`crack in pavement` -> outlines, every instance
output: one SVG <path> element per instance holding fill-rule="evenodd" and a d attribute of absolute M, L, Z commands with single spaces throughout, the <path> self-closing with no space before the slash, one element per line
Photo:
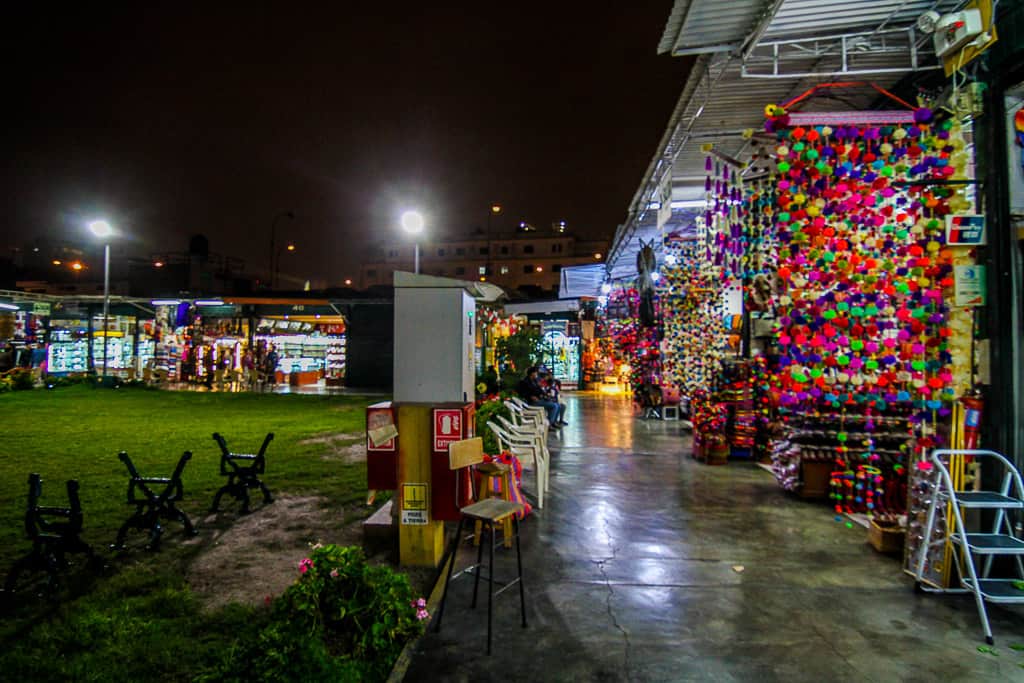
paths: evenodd
<path fill-rule="evenodd" d="M 604 532 L 608 540 L 608 544 L 611 551 L 611 557 L 603 560 L 591 560 L 596 564 L 608 590 L 608 595 L 606 601 L 606 609 L 613 625 L 623 636 L 625 643 L 624 659 L 625 681 L 631 680 L 630 671 L 630 665 L 631 643 L 629 633 L 618 621 L 612 606 L 612 600 L 614 596 L 614 588 L 605 570 L 606 563 L 617 558 L 617 547 L 613 542 L 613 538 L 608 528 L 608 522 L 604 519 Z"/>

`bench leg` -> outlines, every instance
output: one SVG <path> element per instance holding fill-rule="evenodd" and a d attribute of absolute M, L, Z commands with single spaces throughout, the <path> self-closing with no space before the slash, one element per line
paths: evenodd
<path fill-rule="evenodd" d="M 213 503 L 210 507 L 210 512 L 216 512 L 220 507 L 220 500 L 224 493 L 227 489 L 227 486 L 221 486 L 217 491 L 213 498 Z"/>
<path fill-rule="evenodd" d="M 269 490 L 263 482 L 259 480 L 258 485 L 263 494 L 264 498 L 264 503 L 267 504 L 272 503 L 274 500 Z"/>
<path fill-rule="evenodd" d="M 194 536 L 198 533 L 195 529 L 189 517 L 181 510 L 177 508 L 173 502 L 172 502 L 167 505 L 165 516 L 176 520 L 183 524 L 186 535 L 190 536 Z"/>
<path fill-rule="evenodd" d="M 137 526 L 138 522 L 137 520 L 138 514 L 134 514 L 120 527 L 114 544 L 110 547 L 115 550 L 122 550 L 126 547 L 124 543 L 128 530 L 133 527 Z"/>

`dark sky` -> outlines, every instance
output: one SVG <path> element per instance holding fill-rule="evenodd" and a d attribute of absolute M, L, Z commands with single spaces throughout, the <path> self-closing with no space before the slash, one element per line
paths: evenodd
<path fill-rule="evenodd" d="M 266 267 L 271 219 L 282 210 L 293 209 L 296 219 L 279 225 L 298 245 L 292 273 L 338 283 L 358 264 L 362 244 L 398 235 L 397 217 L 403 207 L 422 207 L 431 231 L 465 235 L 484 222 L 491 202 L 503 204 L 505 228 L 523 218 L 541 226 L 562 218 L 581 236 L 609 239 L 624 213 L 662 134 L 682 85 L 689 62 L 655 53 L 672 0 L 623 3 L 549 2 L 507 3 L 276 3 L 256 8 L 234 3 L 136 3 L 110 8 L 92 2 L 70 14 L 47 2 L 5 11 L 3 57 L 6 97 L 2 171 L 5 243 L 40 234 L 58 237 L 80 235 L 87 218 L 104 214 L 125 233 L 136 253 L 184 250 L 189 234 L 206 233 L 214 251 L 245 258 L 254 270 Z"/>

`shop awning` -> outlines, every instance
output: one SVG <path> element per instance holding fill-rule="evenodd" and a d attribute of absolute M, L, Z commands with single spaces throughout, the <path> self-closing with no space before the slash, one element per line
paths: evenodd
<path fill-rule="evenodd" d="M 601 285 L 605 282 L 606 270 L 604 264 L 590 264 L 578 266 L 563 267 L 561 271 L 559 299 L 577 299 L 583 297 L 597 297 L 601 295 Z"/>
<path fill-rule="evenodd" d="M 633 278 L 640 239 L 654 241 L 658 250 L 664 233 L 687 229 L 700 208 L 704 193 L 704 148 L 710 146 L 719 157 L 749 163 L 764 122 L 764 106 L 790 100 L 825 80 L 870 81 L 886 89 L 913 71 L 937 66 L 929 37 L 914 33 L 915 20 L 926 11 L 950 12 L 963 3 L 958 0 L 676 0 L 658 48 L 661 52 L 698 55 L 658 148 L 627 211 L 627 220 L 617 229 L 606 265 L 611 280 Z M 874 108 L 886 100 L 871 88 L 850 89 L 809 100 L 801 111 L 845 111 Z M 657 224 L 659 185 L 671 173 L 672 212 L 670 221 L 660 230 Z M 744 172 L 756 172 L 756 163 Z"/>

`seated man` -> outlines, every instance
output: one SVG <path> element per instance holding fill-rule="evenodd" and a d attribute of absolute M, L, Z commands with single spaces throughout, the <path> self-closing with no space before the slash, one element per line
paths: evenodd
<path fill-rule="evenodd" d="M 539 406 L 545 408 L 550 426 L 561 427 L 561 413 L 558 403 L 549 399 L 540 384 L 538 378 L 538 366 L 532 366 L 528 368 L 526 376 L 519 382 L 518 391 L 521 398 L 532 406 Z"/>
<path fill-rule="evenodd" d="M 561 387 L 560 383 L 546 367 L 540 365 L 539 372 L 538 381 L 545 394 L 546 399 L 555 402 L 558 406 L 557 426 L 564 426 L 569 423 L 563 419 L 566 407 L 560 400 L 560 393 Z"/>

